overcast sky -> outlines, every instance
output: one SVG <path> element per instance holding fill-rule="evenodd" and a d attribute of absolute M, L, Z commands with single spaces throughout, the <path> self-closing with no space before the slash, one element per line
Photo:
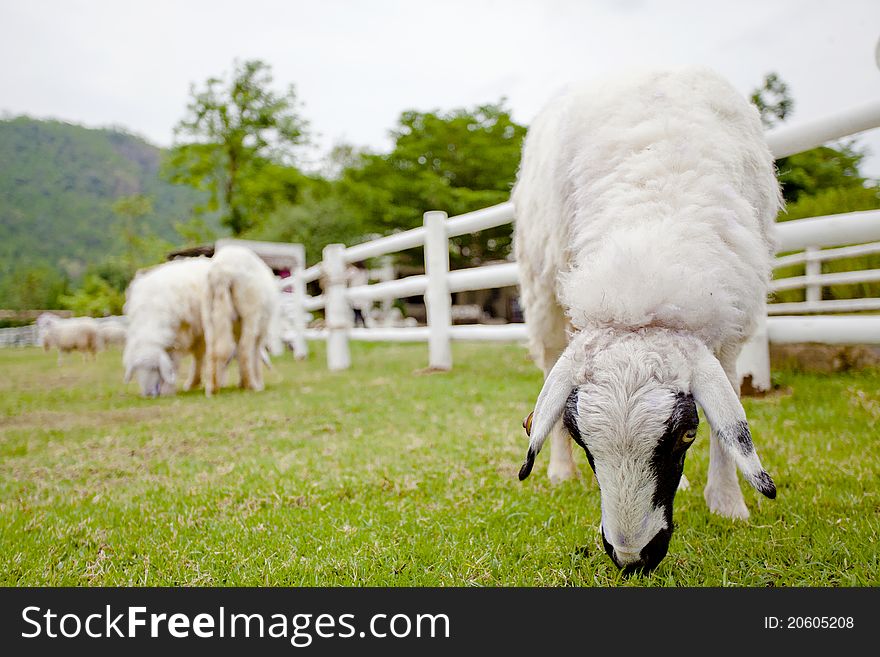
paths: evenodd
<path fill-rule="evenodd" d="M 816 117 L 880 97 L 880 77 L 875 52 L 880 32 L 880 0 L 732 0 L 726 1 L 576 0 L 291 0 L 286 2 L 262 0 L 0 0 L 0 111 L 56 118 L 93 126 L 120 125 L 163 147 L 171 143 L 173 126 L 184 113 L 190 84 L 230 71 L 233 59 L 260 58 L 271 64 L 278 86 L 294 83 L 321 150 L 340 140 L 381 150 L 389 147 L 388 133 L 402 109 L 449 109 L 507 98 L 516 120 L 527 124 L 550 95 L 568 81 L 634 65 L 704 64 L 716 68 L 746 94 L 759 84 L 765 72 L 776 71 L 788 83 L 796 103 L 792 122 Z M 874 152 L 865 169 L 880 178 L 880 133 L 878 129 L 859 141 Z"/>

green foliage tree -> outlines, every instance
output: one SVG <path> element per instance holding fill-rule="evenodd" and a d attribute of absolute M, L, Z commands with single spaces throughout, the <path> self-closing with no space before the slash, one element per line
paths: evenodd
<path fill-rule="evenodd" d="M 515 180 L 526 128 L 513 121 L 502 99 L 499 103 L 482 105 L 472 109 L 456 109 L 446 113 L 406 111 L 391 134 L 395 141 L 394 149 L 387 155 L 363 154 L 359 161 L 345 170 L 340 182 L 340 193 L 349 205 L 363 208 L 363 223 L 371 232 L 381 234 L 420 225 L 425 210 L 442 209 L 452 216 L 505 201 Z M 509 225 L 453 239 L 452 265 L 459 266 L 505 257 L 510 251 L 512 234 Z"/>
<path fill-rule="evenodd" d="M 765 75 L 761 86 L 752 93 L 751 98 L 752 103 L 756 105 L 760 113 L 762 121 L 767 128 L 785 120 L 794 109 L 794 101 L 790 94 L 788 86 L 776 73 L 771 72 Z"/>
<path fill-rule="evenodd" d="M 85 276 L 83 283 L 74 293 L 60 296 L 60 301 L 64 307 L 73 311 L 75 315 L 103 316 L 118 315 L 122 314 L 125 297 L 124 292 L 115 287 L 104 278 L 94 272 Z"/>
<path fill-rule="evenodd" d="M 195 246 L 206 243 L 213 242 L 217 237 L 217 231 L 207 222 L 203 216 L 192 216 L 188 221 L 175 222 L 175 230 L 177 234 L 183 241 L 185 246 Z"/>
<path fill-rule="evenodd" d="M 880 184 L 861 175 L 860 167 L 865 153 L 857 149 L 853 141 L 832 146 L 823 146 L 777 160 L 776 165 L 786 207 L 776 220 L 783 221 L 880 208 Z M 752 94 L 752 100 L 758 108 L 765 126 L 773 126 L 789 117 L 794 106 L 788 87 L 775 73 L 765 76 L 762 86 Z M 823 289 L 824 298 L 836 299 L 880 296 L 880 284 L 857 284 Z M 880 267 L 880 255 L 856 257 L 823 262 L 823 272 L 845 271 Z M 775 293 L 776 300 L 784 302 L 805 300 L 805 290 L 788 290 Z M 777 278 L 804 274 L 804 265 L 794 265 L 775 271 Z"/>
<path fill-rule="evenodd" d="M 113 205 L 113 211 L 120 219 L 118 226 L 120 240 L 123 246 L 123 253 L 119 255 L 108 255 L 88 267 L 81 283 L 73 293 L 61 296 L 58 301 L 65 307 L 80 315 L 104 316 L 122 314 L 126 287 L 139 268 L 155 264 L 162 261 L 165 255 L 172 247 L 171 243 L 153 234 L 146 220 L 154 212 L 151 199 L 142 195 L 133 195 L 118 198 Z"/>
<path fill-rule="evenodd" d="M 262 215 L 270 211 L 281 201 L 294 202 L 301 178 L 291 166 L 295 162 L 294 151 L 306 139 L 306 123 L 298 114 L 295 90 L 292 85 L 283 93 L 273 92 L 271 68 L 260 60 L 236 62 L 231 79 L 209 78 L 202 89 L 192 88 L 186 115 L 175 128 L 175 144 L 165 163 L 164 172 L 170 181 L 209 191 L 209 200 L 199 211 L 221 209 L 221 221 L 237 236 L 255 226 Z"/>
<path fill-rule="evenodd" d="M 0 121 L 0 308 L 10 308 L 24 304 L 32 308 L 53 307 L 65 284 L 78 285 L 90 266 L 111 256 L 124 256 L 132 250 L 139 256 L 145 247 L 128 239 L 135 236 L 124 215 L 114 211 L 114 205 L 122 198 L 144 197 L 150 200 L 153 210 L 134 221 L 138 236 L 152 242 L 154 235 L 168 240 L 175 239 L 174 222 L 187 219 L 193 205 L 206 202 L 207 194 L 162 180 L 158 174 L 162 152 L 138 137 L 111 129 L 91 129 L 65 123 L 19 117 Z M 43 280 L 26 302 L 20 293 L 37 276 Z M 210 227 L 219 228 L 218 218 L 210 213 L 198 217 Z M 51 290 L 49 296 L 37 293 L 38 289 Z"/>
<path fill-rule="evenodd" d="M 296 241 L 305 244 L 309 262 L 320 260 L 322 247 L 331 242 L 352 243 L 421 225 L 423 213 L 431 209 L 443 209 L 451 216 L 506 201 L 516 175 L 525 128 L 513 121 L 504 101 L 468 109 L 461 108 L 446 112 L 403 111 L 392 133 L 394 148 L 387 154 L 365 152 L 347 144 L 336 145 L 328 157 L 323 172 L 326 178 L 313 178 L 303 182 L 303 193 L 295 205 L 280 208 L 269 216 L 265 225 L 249 232 L 248 236 L 260 239 Z M 505 257 L 509 254 L 512 234 L 509 225 L 454 239 L 451 254 L 454 267 Z M 404 261 L 421 262 L 422 252 L 418 249 L 400 257 Z"/>
<path fill-rule="evenodd" d="M 53 309 L 62 307 L 58 298 L 67 293 L 69 284 L 68 278 L 56 269 L 43 265 L 22 266 L 14 270 L 1 281 L 0 288 L 0 296 L 4 301 L 4 307 L 17 310 L 28 309 Z"/>
<path fill-rule="evenodd" d="M 132 276 L 136 268 L 137 254 L 142 232 L 141 220 L 153 212 L 152 200 L 140 194 L 122 197 L 115 201 L 112 207 L 113 211 L 121 220 L 119 227 L 120 236 L 125 248 L 125 254 Z"/>
<path fill-rule="evenodd" d="M 857 197 L 864 197 L 864 191 L 872 186 L 877 188 L 860 173 L 860 166 L 865 154 L 857 150 L 853 143 L 844 143 L 833 147 L 823 146 L 777 160 L 778 178 L 782 187 L 784 199 L 789 206 L 803 199 L 810 198 L 829 190 L 851 190 Z M 781 216 L 780 220 L 796 218 L 790 211 L 786 216 Z"/>

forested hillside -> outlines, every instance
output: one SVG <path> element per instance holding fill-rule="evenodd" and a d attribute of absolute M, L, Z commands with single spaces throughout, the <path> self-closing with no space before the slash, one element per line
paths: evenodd
<path fill-rule="evenodd" d="M 126 196 L 142 195 L 151 200 L 152 210 L 138 221 L 138 233 L 179 241 L 173 225 L 189 218 L 192 206 L 201 199 L 200 193 L 186 186 L 172 185 L 158 177 L 162 150 L 137 137 L 114 129 L 92 129 L 56 121 L 43 121 L 20 117 L 0 122 L 0 308 L 23 305 L 22 286 L 61 286 L 78 281 L 88 265 L 125 250 L 124 220 L 113 209 L 114 202 Z"/>

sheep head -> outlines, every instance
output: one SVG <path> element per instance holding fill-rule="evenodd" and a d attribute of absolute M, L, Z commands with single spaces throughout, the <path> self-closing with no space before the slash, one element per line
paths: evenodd
<path fill-rule="evenodd" d="M 124 353 L 125 371 L 124 380 L 127 384 L 136 374 L 143 397 L 157 397 L 162 393 L 173 389 L 176 378 L 175 368 L 171 359 L 166 351 L 157 346 L 143 347 L 136 349 L 127 349 Z"/>
<path fill-rule="evenodd" d="M 763 468 L 753 446 L 744 411 L 718 360 L 703 344 L 664 330 L 618 333 L 611 331 L 577 335 L 549 373 L 531 415 L 524 423 L 531 442 L 519 476 L 521 481 L 529 475 L 544 441 L 558 421 L 585 452 L 600 489 L 602 509 L 601 533 L 606 551 L 617 566 L 628 571 L 650 571 L 665 557 L 673 529 L 673 501 L 682 475 L 686 455 L 695 438 L 699 421 L 697 403 L 702 407 L 711 428 L 751 485 L 768 497 L 775 498 L 775 485 Z"/>

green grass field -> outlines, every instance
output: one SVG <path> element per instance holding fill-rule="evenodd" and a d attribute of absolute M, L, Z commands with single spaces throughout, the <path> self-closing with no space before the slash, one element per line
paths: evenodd
<path fill-rule="evenodd" d="M 702 497 L 708 457 L 708 429 L 704 421 L 684 469 L 692 487 L 676 496 L 676 528 L 668 556 L 652 575 L 623 578 L 605 555 L 598 532 L 599 495 L 582 451 L 576 454 L 584 480 L 552 487 L 546 479 L 547 454 L 541 454 L 533 476 L 522 484 L 515 478 L 527 444 L 521 425 L 539 390 L 541 377 L 520 346 L 464 345 L 456 345 L 454 371 L 422 375 L 427 353 L 424 345 L 354 345 L 351 371 L 328 374 L 320 344 L 306 363 L 295 363 L 287 353 L 267 375 L 267 390 L 256 394 L 227 389 L 211 400 L 195 392 L 154 400 L 140 399 L 135 385 L 123 386 L 119 351 L 106 352 L 87 364 L 74 355 L 59 370 L 52 355 L 33 349 L 0 349 L 0 583 L 7 585 L 163 585 L 592 586 L 831 586 L 880 584 L 880 372 L 827 376 L 777 372 L 773 376 L 785 392 L 745 402 L 759 454 L 779 487 L 774 502 L 744 488 L 752 519 L 744 524 L 709 515 Z"/>

